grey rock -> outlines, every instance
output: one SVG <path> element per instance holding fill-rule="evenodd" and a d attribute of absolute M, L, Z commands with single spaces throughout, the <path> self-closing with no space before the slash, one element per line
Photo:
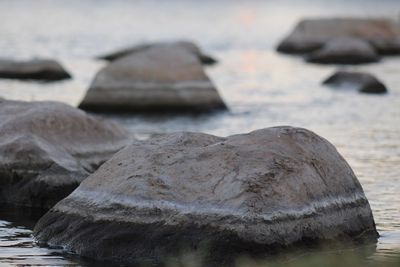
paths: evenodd
<path fill-rule="evenodd" d="M 97 112 L 170 112 L 180 111 L 201 112 L 206 112 L 217 109 L 226 109 L 225 105 L 214 86 L 205 73 L 199 60 L 193 53 L 178 45 L 161 45 L 145 49 L 113 61 L 108 65 L 99 71 L 79 107 L 85 110 Z"/>
<path fill-rule="evenodd" d="M 338 18 L 324 18 L 322 19 L 308 19 L 300 21 L 293 31 L 278 45 L 277 50 L 284 53 L 308 53 L 319 49 L 329 41 L 341 37 L 353 37 L 362 39 L 371 43 L 374 47 L 376 46 L 378 52 L 382 54 L 392 53 L 399 51 L 400 43 L 396 41 L 400 36 L 400 27 L 398 23 L 388 19 Z"/>
<path fill-rule="evenodd" d="M 305 242 L 317 242 L 323 240 L 354 240 L 362 237 L 376 242 L 377 234 L 371 210 L 360 184 L 349 165 L 328 141 L 305 129 L 286 127 L 265 128 L 246 134 L 235 135 L 224 138 L 200 133 L 179 133 L 157 136 L 145 141 L 136 141 L 115 155 L 90 176 L 70 195 L 59 203 L 40 219 L 34 230 L 37 239 L 52 246 L 61 246 L 68 250 L 83 256 L 132 264 L 137 258 L 148 257 L 156 262 L 184 251 L 196 251 L 204 261 L 205 266 L 217 262 L 228 263 L 241 253 L 256 254 L 265 254 L 275 249 Z"/>
<path fill-rule="evenodd" d="M 155 47 L 166 46 L 177 46 L 187 50 L 197 56 L 202 63 L 207 65 L 211 65 L 217 63 L 216 59 L 202 52 L 198 46 L 192 42 L 188 41 L 178 41 L 174 42 L 164 42 L 154 43 L 142 44 L 131 47 L 125 48 L 99 57 L 97 58 L 106 60 L 113 61 L 122 57 L 129 55 L 133 53 L 139 52 L 149 48 Z"/>
<path fill-rule="evenodd" d="M 376 94 L 380 94 L 387 93 L 387 87 L 375 77 L 369 73 L 355 72 L 338 71 L 326 79 L 323 83 L 324 84 L 332 87 L 346 89 L 356 90 L 362 93 Z"/>
<path fill-rule="evenodd" d="M 350 37 L 341 37 L 339 38 L 330 40 L 321 48 L 311 53 L 307 58 L 308 62 L 323 64 L 362 64 L 376 62 L 380 60 L 379 55 L 375 51 L 371 44 L 361 39 Z"/>
<path fill-rule="evenodd" d="M 93 117 L 80 110 L 61 103 L 53 102 L 29 102 L 0 100 L 0 203 L 18 206 L 49 208 L 72 192 L 79 184 L 85 178 L 116 152 L 128 144 L 130 139 L 127 131 L 114 123 Z"/>
<path fill-rule="evenodd" d="M 68 79 L 72 77 L 58 62 L 53 60 L 39 59 L 35 59 L 28 61 L 19 61 L 3 59 L 0 59 L 0 78 L 17 79 L 30 80 L 53 81 Z"/>

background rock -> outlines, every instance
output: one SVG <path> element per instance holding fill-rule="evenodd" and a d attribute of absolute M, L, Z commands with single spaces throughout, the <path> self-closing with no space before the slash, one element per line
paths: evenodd
<path fill-rule="evenodd" d="M 144 44 L 139 45 L 123 49 L 118 51 L 98 57 L 99 59 L 103 59 L 111 61 L 115 60 L 133 53 L 139 52 L 149 48 L 155 47 L 166 46 L 177 46 L 186 49 L 193 54 L 198 57 L 200 61 L 204 64 L 209 65 L 217 63 L 217 60 L 209 55 L 203 53 L 197 45 L 192 42 L 188 41 L 179 41 L 175 42 L 164 42 Z"/>
<path fill-rule="evenodd" d="M 392 55 L 394 51 L 399 51 L 400 43 L 395 41 L 400 38 L 400 26 L 395 22 L 388 19 L 350 18 L 324 18 L 320 19 L 307 19 L 300 21 L 293 31 L 278 45 L 277 50 L 284 53 L 308 53 L 316 50 L 322 47 L 326 42 L 339 37 L 353 37 L 362 39 L 372 43 L 372 45 L 376 45 L 378 52 L 384 54 L 391 53 Z"/>
<path fill-rule="evenodd" d="M 90 116 L 79 110 L 64 104 L 55 102 L 28 102 L 0 100 L 0 203 L 7 203 L 13 205 L 45 208 L 49 208 L 66 196 L 78 186 L 80 182 L 117 151 L 126 145 L 130 139 L 126 130 L 113 123 Z"/>
<path fill-rule="evenodd" d="M 341 37 L 327 42 L 322 48 L 315 51 L 310 54 L 307 58 L 308 62 L 324 64 L 360 64 L 376 62 L 380 59 L 379 55 L 376 53 L 374 48 L 367 42 L 357 38 L 345 37 Z"/>
<path fill-rule="evenodd" d="M 349 89 L 354 89 L 360 92 L 365 93 L 378 94 L 387 93 L 387 89 L 385 85 L 372 75 L 367 73 L 354 72 L 338 71 L 324 81 L 323 84 L 338 88 Z"/>
<path fill-rule="evenodd" d="M 28 61 L 19 61 L 0 59 L 0 78 L 19 79 L 44 80 L 42 81 L 53 81 L 67 79 L 71 78 L 71 76 L 57 61 L 51 60 L 39 59 L 35 59 Z"/>
<path fill-rule="evenodd" d="M 217 109 L 227 109 L 214 86 L 205 73 L 199 60 L 193 53 L 178 45 L 163 45 L 148 48 L 121 58 L 112 62 L 100 71 L 95 78 L 79 107 L 85 110 L 101 112 L 172 112 L 177 111 L 206 112 Z"/>

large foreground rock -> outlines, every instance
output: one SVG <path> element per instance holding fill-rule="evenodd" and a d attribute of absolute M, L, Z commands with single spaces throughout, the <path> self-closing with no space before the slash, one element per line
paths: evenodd
<path fill-rule="evenodd" d="M 83 179 L 95 170 L 105 161 L 128 143 L 129 139 L 126 130 L 111 122 L 105 121 L 86 114 L 82 111 L 61 103 L 53 102 L 27 102 L 0 100 L 0 205 L 5 203 L 13 205 L 45 208 L 49 208 L 73 191 Z"/>
<path fill-rule="evenodd" d="M 355 72 L 338 71 L 326 79 L 323 84 L 333 87 L 341 89 L 349 90 L 356 90 L 362 93 L 376 94 L 380 94 L 387 93 L 387 87 L 375 77 L 369 73 Z"/>
<path fill-rule="evenodd" d="M 371 63 L 379 61 L 380 59 L 379 55 L 377 54 L 375 50 L 368 42 L 361 39 L 349 37 L 341 37 L 327 42 L 322 48 L 315 51 L 310 54 L 307 58 L 308 62 L 323 64 L 358 64 Z"/>
<path fill-rule="evenodd" d="M 376 241 L 377 233 L 369 204 L 357 179 L 350 167 L 328 141 L 305 129 L 286 127 L 274 127 L 225 138 L 199 133 L 179 133 L 155 137 L 146 141 L 137 141 L 114 156 L 89 177 L 70 195 L 60 202 L 39 221 L 35 228 L 35 235 L 37 239 L 50 245 L 59 246 L 83 256 L 99 259 L 130 263 L 141 257 L 149 257 L 159 261 L 167 257 L 193 250 L 204 256 L 205 266 L 212 262 L 228 263 L 232 258 L 242 253 L 261 254 L 277 248 L 308 241 L 340 239 L 350 240 L 362 237 L 369 237 Z"/>
<path fill-rule="evenodd" d="M 214 64 L 218 61 L 217 60 L 201 51 L 197 45 L 192 42 L 188 41 L 178 41 L 176 42 L 164 42 L 144 44 L 138 45 L 113 52 L 99 57 L 101 59 L 112 61 L 128 55 L 133 53 L 140 52 L 146 49 L 155 47 L 166 46 L 175 46 L 180 47 L 187 50 L 197 56 L 202 63 L 207 65 Z"/>
<path fill-rule="evenodd" d="M 79 106 L 81 109 L 98 112 L 133 112 L 142 111 L 146 112 L 185 111 L 210 111 L 216 109 L 225 109 L 226 107 L 214 86 L 205 73 L 198 57 L 186 49 L 176 45 L 163 45 L 148 48 L 113 61 L 97 74 L 86 95 Z"/>
<path fill-rule="evenodd" d="M 71 78 L 71 76 L 58 62 L 53 60 L 37 59 L 32 60 L 28 61 L 19 61 L 0 59 L 0 78 L 19 79 L 37 80 L 48 81 L 53 81 L 67 79 Z"/>
<path fill-rule="evenodd" d="M 400 28 L 399 24 L 388 19 L 374 19 L 352 18 L 325 18 L 321 19 L 308 19 L 300 21 L 290 35 L 283 40 L 279 45 L 277 50 L 286 53 L 308 53 L 319 49 L 328 42 L 333 39 L 344 37 L 355 37 L 370 42 L 377 51 L 381 54 L 395 54 L 400 51 Z"/>

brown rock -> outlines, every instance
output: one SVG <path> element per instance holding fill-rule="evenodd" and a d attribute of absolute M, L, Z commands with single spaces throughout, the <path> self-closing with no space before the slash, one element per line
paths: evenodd
<path fill-rule="evenodd" d="M 204 64 L 209 65 L 217 63 L 217 60 L 212 57 L 208 55 L 203 53 L 197 45 L 192 42 L 188 41 L 179 41 L 175 42 L 161 42 L 157 43 L 143 44 L 127 48 L 117 51 L 99 57 L 97 58 L 112 61 L 124 57 L 133 53 L 139 52 L 149 48 L 155 47 L 166 46 L 177 46 L 187 50 L 192 53 L 199 58 L 200 61 Z"/>
<path fill-rule="evenodd" d="M 372 75 L 367 73 L 355 72 L 338 71 L 324 81 L 323 84 L 333 87 L 341 89 L 352 90 L 357 90 L 362 93 L 376 94 L 380 94 L 387 93 L 387 89 L 385 85 Z"/>
<path fill-rule="evenodd" d="M 327 42 L 333 39 L 341 37 L 355 37 L 369 42 L 376 47 L 379 53 L 385 54 L 390 51 L 398 51 L 400 43 L 396 42 L 400 36 L 400 28 L 397 23 L 388 19 L 374 19 L 352 18 L 325 18 L 321 19 L 308 19 L 300 21 L 291 34 L 280 43 L 277 50 L 284 53 L 308 53 L 316 50 L 322 47 Z"/>
<path fill-rule="evenodd" d="M 379 61 L 380 59 L 379 55 L 376 53 L 374 48 L 367 42 L 361 39 L 349 37 L 341 37 L 327 42 L 322 48 L 315 51 L 310 54 L 307 58 L 308 62 L 323 64 L 360 64 L 371 63 Z"/>
<path fill-rule="evenodd" d="M 67 79 L 71 78 L 71 75 L 57 62 L 53 60 L 36 59 L 28 61 L 19 61 L 0 59 L 0 78 L 17 79 L 41 80 L 44 81 L 53 81 Z"/>
<path fill-rule="evenodd" d="M 217 109 L 227 109 L 214 86 L 205 73 L 201 64 L 196 56 L 191 52 L 179 46 L 168 45 L 151 47 L 113 61 L 97 74 L 86 95 L 79 106 L 81 109 L 98 112 L 172 112 L 176 111 L 205 112 Z"/>
<path fill-rule="evenodd" d="M 49 208 L 66 196 L 76 188 L 82 180 L 95 170 L 100 165 L 128 143 L 130 138 L 126 130 L 113 123 L 90 116 L 79 110 L 64 104 L 55 102 L 28 102 L 0 100 L 0 204 L 7 203 L 13 205 L 45 208 Z"/>
<path fill-rule="evenodd" d="M 377 234 L 371 210 L 360 184 L 348 164 L 328 141 L 305 129 L 286 127 L 274 127 L 224 138 L 200 133 L 178 133 L 158 136 L 145 141 L 137 141 L 115 155 L 88 178 L 70 195 L 60 202 L 39 221 L 35 228 L 35 235 L 38 240 L 50 245 L 63 246 L 68 250 L 83 256 L 104 260 L 110 260 L 130 264 L 139 258 L 148 257 L 158 262 L 184 251 L 194 251 L 201 254 L 205 266 L 218 262 L 226 263 L 243 253 L 254 254 L 264 254 L 276 249 L 307 241 L 334 240 L 353 240 L 362 237 L 376 240 Z"/>

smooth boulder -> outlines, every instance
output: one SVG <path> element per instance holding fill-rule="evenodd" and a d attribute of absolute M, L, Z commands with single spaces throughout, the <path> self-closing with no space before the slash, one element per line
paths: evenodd
<path fill-rule="evenodd" d="M 3 59 L 0 59 L 0 78 L 2 78 L 28 80 L 53 81 L 68 79 L 72 77 L 61 65 L 61 64 L 54 60 L 40 59 L 35 59 L 27 61 L 19 61 Z"/>
<path fill-rule="evenodd" d="M 85 257 L 131 264 L 138 259 L 149 258 L 157 262 L 181 253 L 190 252 L 198 253 L 204 262 L 204 267 L 215 262 L 217 267 L 222 263 L 232 264 L 231 260 L 242 254 L 264 254 L 276 249 L 296 244 L 326 240 L 353 240 L 363 238 L 376 241 L 377 235 L 371 210 L 362 188 L 352 170 L 332 144 L 312 132 L 305 129 L 283 126 L 258 130 L 247 134 L 219 137 L 201 133 L 178 133 L 156 136 L 145 141 L 137 141 L 119 152 L 90 176 L 70 195 L 59 203 L 40 219 L 33 232 L 38 241 L 52 246 L 59 246 Z"/>
<path fill-rule="evenodd" d="M 296 54 L 309 53 L 321 48 L 328 42 L 334 39 L 342 37 L 352 37 L 362 39 L 371 43 L 374 48 L 381 54 L 393 54 L 398 51 L 400 52 L 400 42 L 397 41 L 400 37 L 400 27 L 398 23 L 389 19 L 371 18 L 323 18 L 321 19 L 307 19 L 300 21 L 293 31 L 278 45 L 277 50 L 284 53 L 292 53 Z"/>
<path fill-rule="evenodd" d="M 307 58 L 308 62 L 323 64 L 361 64 L 377 62 L 381 59 L 373 47 L 367 42 L 361 39 L 350 37 L 341 37 L 327 42 L 322 48 L 315 51 L 310 54 Z"/>
<path fill-rule="evenodd" d="M 131 47 L 126 48 L 107 54 L 97 57 L 100 59 L 111 61 L 115 60 L 133 53 L 139 52 L 149 48 L 155 47 L 166 46 L 177 46 L 187 50 L 197 56 L 202 63 L 207 65 L 211 65 L 217 63 L 217 60 L 209 55 L 205 54 L 197 45 L 192 42 L 188 41 L 177 41 L 175 42 L 170 42 L 148 43 L 142 44 Z"/>
<path fill-rule="evenodd" d="M 369 73 L 355 72 L 338 71 L 326 79 L 323 84 L 336 88 L 356 90 L 362 93 L 376 94 L 380 94 L 387 93 L 387 89 L 385 85 L 375 77 Z"/>
<path fill-rule="evenodd" d="M 43 208 L 48 209 L 75 189 L 83 179 L 93 172 L 116 152 L 128 144 L 130 140 L 128 132 L 123 128 L 114 123 L 88 115 L 80 110 L 59 102 L 31 102 L 0 100 L 0 204 Z"/>
<path fill-rule="evenodd" d="M 207 112 L 219 109 L 226 109 L 225 105 L 213 84 L 208 78 L 198 57 L 188 50 L 177 45 L 168 45 L 164 46 L 154 46 L 113 61 L 108 65 L 99 71 L 79 107 L 84 110 L 99 112 L 175 112 L 179 111 L 200 112 Z"/>

